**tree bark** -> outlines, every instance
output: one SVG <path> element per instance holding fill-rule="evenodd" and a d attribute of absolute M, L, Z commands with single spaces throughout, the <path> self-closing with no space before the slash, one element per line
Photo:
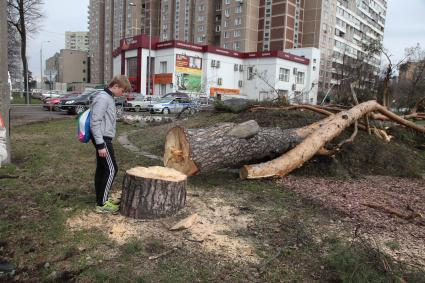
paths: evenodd
<path fill-rule="evenodd" d="M 245 165 L 240 172 L 240 177 L 244 179 L 253 179 L 277 176 L 285 176 L 295 169 L 300 167 L 317 153 L 328 142 L 340 134 L 346 128 L 366 114 L 373 111 L 377 111 L 395 121 L 425 134 L 425 128 L 403 119 L 389 111 L 384 107 L 375 101 L 369 101 L 360 104 L 347 111 L 344 111 L 328 118 L 321 128 L 316 130 L 293 149 L 276 159 L 263 163 L 251 165 Z"/>
<path fill-rule="evenodd" d="M 127 171 L 124 177 L 120 209 L 120 214 L 133 218 L 157 218 L 172 215 L 185 206 L 186 198 L 186 191 L 187 177 L 183 174 L 173 169 L 156 166 L 154 167 L 139 167 L 133 168 Z"/>
<path fill-rule="evenodd" d="M 205 129 L 187 129 L 180 127 L 174 127 L 166 135 L 164 154 L 164 166 L 173 168 L 189 176 L 193 175 L 199 172 L 206 172 L 228 167 L 238 167 L 245 165 L 240 174 L 242 178 L 259 178 L 285 175 L 299 167 L 317 153 L 328 142 L 337 136 L 346 128 L 368 113 L 376 111 L 396 122 L 425 134 L 425 128 L 397 116 L 375 101 L 370 101 L 358 105 L 351 109 L 328 117 L 320 121 L 299 129 L 261 128 L 257 131 L 253 131 L 253 123 L 242 123 L 251 128 L 240 131 L 241 124 L 225 123 Z M 271 161 L 254 165 L 246 165 L 272 159 L 294 147 L 297 146 L 281 157 Z M 237 136 L 231 135 L 237 131 Z M 244 137 L 244 133 L 250 134 Z"/>
<path fill-rule="evenodd" d="M 164 166 L 173 168 L 189 176 L 194 175 L 199 172 L 205 172 L 223 168 L 231 167 L 238 168 L 243 165 L 253 161 L 269 160 L 281 154 L 300 142 L 306 135 L 312 131 L 303 128 L 283 130 L 279 128 L 261 128 L 257 134 L 249 138 L 241 138 L 231 135 L 232 131 L 239 124 L 229 123 L 224 123 L 205 129 L 187 129 L 177 126 L 170 129 L 166 136 L 164 152 Z M 315 123 L 311 128 L 315 129 L 321 126 Z"/>

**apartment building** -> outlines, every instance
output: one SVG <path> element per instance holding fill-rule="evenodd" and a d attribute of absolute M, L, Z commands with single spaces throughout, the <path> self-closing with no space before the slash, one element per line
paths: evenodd
<path fill-rule="evenodd" d="M 161 41 L 176 40 L 203 45 L 212 45 L 240 52 L 284 51 L 288 49 L 310 47 L 318 48 L 321 52 L 319 88 L 324 91 L 337 84 L 345 77 L 343 69 L 354 62 L 364 61 L 375 69 L 380 66 L 380 54 L 366 54 L 364 47 L 373 42 L 382 42 L 384 30 L 387 5 L 387 0 L 136 0 L 132 1 L 102 0 L 91 0 L 89 17 L 99 17 L 90 21 L 90 37 L 95 37 L 96 42 L 89 46 L 103 51 L 91 51 L 91 55 L 103 60 L 103 74 L 97 77 L 107 80 L 111 77 L 112 63 L 112 51 L 118 48 L 120 39 L 140 34 L 149 34 L 152 26 L 152 35 L 159 36 Z M 95 59 L 93 63 L 99 65 L 92 68 L 93 78 L 100 65 Z M 103 39 L 91 30 L 98 31 L 103 28 Z M 103 11 L 91 11 L 95 9 L 101 9 L 104 4 Z M 101 40 L 103 45 L 98 45 Z"/>
<path fill-rule="evenodd" d="M 59 54 L 57 58 L 57 63 L 52 58 L 51 64 L 57 64 L 58 69 L 57 77 L 57 81 L 63 83 L 84 83 L 88 82 L 89 67 L 88 64 L 88 53 L 83 51 L 74 50 L 62 49 Z"/>
<path fill-rule="evenodd" d="M 100 84 L 108 82 L 112 77 L 112 52 L 120 46 L 120 40 L 126 37 L 130 37 L 137 34 L 149 34 L 152 26 L 152 36 L 159 35 L 160 9 L 160 1 L 142 0 L 90 0 L 88 17 L 89 29 L 89 52 L 91 64 L 91 82 Z"/>
<path fill-rule="evenodd" d="M 380 54 L 366 54 L 364 47 L 374 42 L 378 42 L 382 43 L 384 31 L 387 5 L 387 0 L 311 0 L 304 3 L 304 8 L 305 12 L 302 39 L 302 47 L 315 47 L 321 49 L 320 76 L 320 89 L 326 90 L 340 83 L 346 76 L 342 73 L 347 65 L 357 66 L 359 62 L 365 62 L 377 72 L 380 65 Z"/>
<path fill-rule="evenodd" d="M 257 49 L 265 51 L 270 50 L 282 50 L 302 47 L 303 22 L 304 14 L 304 0 L 262 0 L 260 2 L 258 28 L 258 42 Z"/>
<path fill-rule="evenodd" d="M 90 81 L 93 83 L 104 83 L 105 79 L 104 74 L 104 55 L 105 55 L 104 51 L 105 39 L 104 41 L 105 21 L 105 0 L 90 0 L 89 5 L 88 23 L 89 33 L 89 53 L 91 69 L 90 76 Z"/>
<path fill-rule="evenodd" d="M 88 52 L 89 48 L 89 41 L 88 32 L 76 31 L 78 32 L 66 31 L 65 34 L 65 49 L 74 50 L 78 50 Z"/>

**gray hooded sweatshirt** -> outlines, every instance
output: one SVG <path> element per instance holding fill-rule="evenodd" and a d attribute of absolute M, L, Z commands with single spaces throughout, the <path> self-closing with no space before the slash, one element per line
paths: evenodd
<path fill-rule="evenodd" d="M 104 137 L 113 138 L 115 137 L 116 129 L 116 107 L 113 93 L 109 89 L 105 88 L 105 90 L 99 92 L 93 95 L 93 99 L 90 107 L 91 111 L 90 125 L 91 133 L 95 141 L 97 149 L 105 148 L 105 142 Z"/>

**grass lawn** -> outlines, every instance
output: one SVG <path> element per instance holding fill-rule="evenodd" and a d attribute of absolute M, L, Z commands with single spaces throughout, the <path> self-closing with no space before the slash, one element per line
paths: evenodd
<path fill-rule="evenodd" d="M 13 164 L 0 168 L 0 236 L 0 260 L 11 262 L 17 268 L 14 275 L 0 274 L 0 280 L 32 281 L 125 282 L 318 282 L 389 282 L 398 280 L 399 271 L 385 272 L 369 248 L 346 241 L 352 231 L 345 227 L 335 227 L 338 216 L 298 197 L 295 193 L 271 180 L 251 181 L 239 179 L 236 173 L 221 171 L 188 178 L 188 206 L 175 216 L 155 221 L 139 222 L 119 216 L 93 214 L 94 192 L 92 181 L 95 167 L 94 149 L 92 145 L 79 143 L 75 135 L 75 120 L 61 120 L 28 125 L 14 128 L 12 138 Z M 113 192 L 120 191 L 124 171 L 135 166 L 159 165 L 159 161 L 153 161 L 133 154 L 115 142 L 119 171 Z M 144 128 L 142 135 L 132 137 L 133 142 L 153 153 L 160 154 L 164 135 L 169 125 Z M 171 232 L 166 229 L 180 219 L 195 212 L 199 213 L 202 220 L 199 225 L 205 228 L 191 231 Z M 185 126 L 194 127 L 238 118 L 233 114 L 208 115 L 182 122 Z M 118 123 L 118 134 L 136 131 L 135 127 Z M 175 252 L 151 261 L 148 256 L 161 254 L 174 248 Z"/>
<path fill-rule="evenodd" d="M 17 93 L 13 94 L 13 101 L 12 99 L 11 104 L 27 104 L 27 102 L 25 96 L 21 96 L 20 94 L 15 94 Z M 40 99 L 32 98 L 31 99 L 31 104 L 43 104 L 43 103 Z"/>

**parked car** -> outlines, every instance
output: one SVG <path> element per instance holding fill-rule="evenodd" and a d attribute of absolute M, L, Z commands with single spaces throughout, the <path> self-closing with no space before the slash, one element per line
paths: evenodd
<path fill-rule="evenodd" d="M 59 92 L 61 91 L 53 90 L 49 90 L 51 91 L 43 91 L 41 94 L 40 99 L 44 101 L 48 98 L 56 98 L 60 97 L 63 93 Z"/>
<path fill-rule="evenodd" d="M 189 99 L 190 98 L 188 94 L 184 93 L 174 92 L 170 93 L 168 93 L 162 96 L 161 95 L 161 99 L 163 99 L 168 98 L 166 99 L 173 98 L 185 98 Z"/>
<path fill-rule="evenodd" d="M 90 100 L 93 94 L 94 94 L 98 91 L 96 90 L 87 90 L 84 92 L 79 96 L 61 100 L 60 105 L 61 110 L 65 110 L 66 111 L 70 114 L 77 114 L 77 115 L 83 112 L 87 109 L 88 109 L 90 104 Z"/>
<path fill-rule="evenodd" d="M 60 110 L 61 101 L 64 100 L 77 97 L 78 96 L 82 94 L 78 92 L 71 92 L 62 95 L 59 97 L 52 98 L 48 98 L 44 101 L 43 108 L 48 109 L 46 110 L 60 111 L 61 109 Z"/>
<path fill-rule="evenodd" d="M 131 110 L 136 112 L 145 111 L 149 111 L 148 106 L 158 101 L 159 99 L 155 97 L 151 96 L 137 96 L 134 100 L 130 101 L 129 100 L 127 106 L 128 108 L 126 109 Z"/>
<path fill-rule="evenodd" d="M 78 97 L 65 99 L 61 101 L 60 107 L 62 110 L 66 110 L 69 114 L 75 114 L 79 115 L 80 114 L 90 107 L 93 95 L 99 91 L 91 89 L 84 92 Z M 124 96 L 120 97 L 114 97 L 118 116 L 122 115 L 125 106 L 127 102 L 125 97 Z"/>
<path fill-rule="evenodd" d="M 194 103 L 187 98 L 182 98 L 178 97 L 176 98 L 168 98 L 162 99 L 156 103 L 149 105 L 149 111 L 152 113 L 161 113 L 166 114 L 173 113 L 177 113 L 181 112 L 184 108 L 188 108 L 189 112 L 192 108 L 196 107 L 195 103 Z"/>
<path fill-rule="evenodd" d="M 125 94 L 125 96 L 127 101 L 131 101 L 135 99 L 137 97 L 141 96 L 141 94 L 136 92 L 132 92 Z"/>

